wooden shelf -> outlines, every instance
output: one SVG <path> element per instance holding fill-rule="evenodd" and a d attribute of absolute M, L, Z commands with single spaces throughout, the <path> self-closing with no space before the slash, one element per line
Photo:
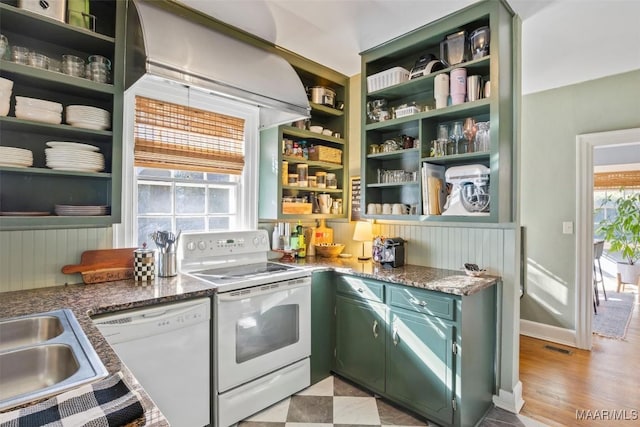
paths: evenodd
<path fill-rule="evenodd" d="M 286 135 L 295 137 L 304 138 L 310 140 L 315 140 L 333 143 L 343 145 L 345 144 L 345 140 L 342 138 L 336 138 L 332 136 L 324 135 L 309 131 L 293 127 L 287 126 L 283 126 L 283 134 Z"/>
<path fill-rule="evenodd" d="M 341 165 L 334 163 L 319 161 L 315 161 L 295 156 L 282 156 L 282 161 L 287 161 L 291 164 L 306 164 L 310 166 L 308 167 L 314 168 L 318 168 L 328 170 L 339 170 L 343 169 L 343 165 Z"/>
<path fill-rule="evenodd" d="M 111 179 L 112 175 L 110 173 L 96 172 L 72 171 L 65 171 L 46 168 L 31 167 L 23 168 L 0 166 L 0 170 L 1 172 L 18 174 L 31 175 L 72 176 L 85 177 L 104 179 Z"/>

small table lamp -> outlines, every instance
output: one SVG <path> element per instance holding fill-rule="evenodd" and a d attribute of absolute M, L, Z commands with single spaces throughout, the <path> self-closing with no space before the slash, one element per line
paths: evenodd
<path fill-rule="evenodd" d="M 358 221 L 356 223 L 353 238 L 354 241 L 362 241 L 362 256 L 358 256 L 358 260 L 368 260 L 372 257 L 364 255 L 364 242 L 372 240 L 372 224 L 367 221 Z"/>

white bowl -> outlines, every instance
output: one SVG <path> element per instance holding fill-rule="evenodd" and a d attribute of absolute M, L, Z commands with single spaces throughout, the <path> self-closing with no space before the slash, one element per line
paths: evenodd
<path fill-rule="evenodd" d="M 316 133 L 321 134 L 323 130 L 323 128 L 322 126 L 314 125 L 312 126 L 310 126 L 309 130 L 312 132 Z"/>
<path fill-rule="evenodd" d="M 16 108 L 20 107 L 22 108 L 26 107 L 31 108 L 58 113 L 62 113 L 62 104 L 50 101 L 40 99 L 36 98 L 29 98 L 20 96 L 16 96 Z"/>
<path fill-rule="evenodd" d="M 53 124 L 60 124 L 62 121 L 61 113 L 58 113 L 47 110 L 37 108 L 29 107 L 16 107 L 15 115 L 17 118 Z"/>
<path fill-rule="evenodd" d="M 0 76 L 0 90 L 11 92 L 13 87 L 13 81 L 5 78 L 1 78 Z"/>
<path fill-rule="evenodd" d="M 328 129 L 323 129 L 322 132 L 323 136 L 324 135 L 330 136 L 334 134 L 333 133 L 332 130 Z"/>

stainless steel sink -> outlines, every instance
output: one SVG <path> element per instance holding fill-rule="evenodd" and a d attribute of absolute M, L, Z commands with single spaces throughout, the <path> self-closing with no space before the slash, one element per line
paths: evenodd
<path fill-rule="evenodd" d="M 4 321 L 0 322 L 0 352 L 10 349 L 43 342 L 58 336 L 63 332 L 63 328 L 59 318 L 54 316 L 35 316 L 33 317 L 19 318 L 14 320 Z"/>
<path fill-rule="evenodd" d="M 108 373 L 71 311 L 66 309 L 16 318 L 0 320 L 0 397 L 0 410 L 48 397 L 107 376 Z"/>

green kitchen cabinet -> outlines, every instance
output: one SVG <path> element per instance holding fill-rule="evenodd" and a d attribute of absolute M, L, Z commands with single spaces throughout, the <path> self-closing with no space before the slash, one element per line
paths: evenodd
<path fill-rule="evenodd" d="M 361 151 L 362 205 L 402 203 L 414 207 L 408 216 L 366 212 L 363 216 L 373 219 L 416 220 L 431 222 L 452 222 L 495 223 L 512 221 L 515 201 L 514 192 L 516 132 L 514 119 L 518 104 L 517 31 L 519 20 L 504 0 L 485 0 L 473 4 L 461 10 L 361 53 L 361 122 L 362 126 Z M 444 180 L 446 170 L 453 166 L 481 165 L 489 169 L 488 211 L 478 215 L 442 215 L 428 205 L 437 201 L 443 204 L 445 183 L 429 180 L 429 176 Z M 470 52 L 463 62 L 449 64 L 410 79 L 410 72 L 419 58 L 429 54 L 441 60 L 441 42 L 463 31 L 470 35 L 476 30 L 485 27 L 490 28 L 490 47 L 487 55 L 475 57 Z M 488 82 L 486 97 L 435 108 L 434 95 L 435 81 L 458 68 L 465 68 L 468 76 L 480 76 L 483 81 Z M 443 155 L 433 149 L 432 141 L 437 140 L 440 126 L 451 128 L 455 122 L 464 123 L 467 119 L 490 123 L 488 146 L 458 149 L 459 144 L 451 144 L 456 149 Z M 399 177 L 386 178 L 385 171 L 412 172 Z M 401 146 L 381 148 L 390 140 L 395 140 Z M 414 144 L 403 144 L 405 135 L 413 139 Z M 378 112 L 383 107 L 373 108 L 385 102 L 384 114 Z M 485 201 L 486 193 L 478 197 Z"/>
<path fill-rule="evenodd" d="M 384 393 L 385 381 L 385 375 L 386 305 L 370 300 L 353 298 L 338 294 L 336 298 L 336 348 L 334 370 L 348 378 L 376 392 Z"/>
<path fill-rule="evenodd" d="M 295 68 L 305 88 L 325 87 L 335 91 L 335 105 L 325 105 L 310 101 L 310 119 L 267 129 L 260 131 L 260 169 L 258 215 L 261 220 L 271 220 L 284 219 L 289 220 L 322 218 L 327 219 L 343 218 L 347 217 L 348 177 L 348 114 L 349 78 L 333 70 L 299 57 L 279 52 Z M 315 178 L 317 173 L 335 174 L 336 186 L 315 187 L 309 179 L 305 185 L 288 181 L 289 177 L 297 176 L 298 169 L 307 171 L 307 176 Z M 329 194 L 332 199 L 342 199 L 342 212 L 321 213 L 318 208 L 314 209 L 313 198 L 321 193 Z M 328 133 L 314 132 L 318 130 Z"/>
<path fill-rule="evenodd" d="M 455 365 L 453 350 L 455 329 L 453 324 L 430 316 L 401 309 L 392 308 L 389 313 L 390 317 L 386 354 L 386 394 L 414 411 L 428 415 L 430 419 L 447 424 L 452 423 L 453 411 L 454 385 L 453 380 Z"/>
<path fill-rule="evenodd" d="M 333 361 L 334 335 L 334 319 L 335 291 L 334 282 L 335 274 L 331 271 L 318 271 L 312 273 L 311 294 L 311 384 L 314 384 L 331 375 L 331 370 Z"/>
<path fill-rule="evenodd" d="M 88 1 L 90 12 L 95 18 L 95 29 L 80 28 L 15 6 L 16 2 L 0 2 L 0 15 L 2 19 L 2 32 L 12 46 L 21 46 L 50 57 L 49 68 L 40 68 L 12 61 L 9 52 L 0 61 L 0 77 L 14 81 L 9 114 L 0 118 L 0 146 L 31 150 L 34 164 L 30 167 L 18 167 L 6 162 L 0 165 L 0 207 L 4 214 L 0 218 L 0 230 L 10 230 L 91 227 L 107 227 L 120 221 L 122 158 L 122 117 L 124 85 L 124 38 L 126 2 L 113 0 L 109 1 Z M 59 103 L 66 107 L 70 105 L 85 105 L 107 110 L 111 120 L 108 130 L 98 129 L 90 123 L 80 127 L 64 123 L 56 124 L 16 117 L 16 96 L 42 99 Z M 48 141 L 70 141 L 95 146 L 104 156 L 105 170 L 66 170 L 71 168 L 48 168 L 46 152 Z M 112 62 L 111 79 L 107 84 L 62 73 L 60 62 L 63 55 L 73 55 L 87 60 L 90 55 L 104 56 Z M 62 216 L 54 214 L 56 205 L 92 205 L 109 207 L 107 214 L 98 216 Z"/>
<path fill-rule="evenodd" d="M 474 425 L 490 407 L 495 390 L 496 336 L 496 285 L 468 295 L 461 296 L 348 275 L 340 275 L 336 280 L 335 356 L 334 371 L 382 396 L 407 408 L 441 425 L 455 427 Z"/>

